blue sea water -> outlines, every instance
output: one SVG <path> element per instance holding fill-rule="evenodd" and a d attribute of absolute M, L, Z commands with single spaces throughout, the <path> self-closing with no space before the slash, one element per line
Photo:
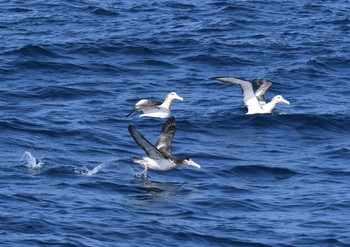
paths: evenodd
<path fill-rule="evenodd" d="M 163 1 L 27 0 L 2 1 L 0 8 L 0 245 L 7 246 L 350 246 L 350 99 L 350 0 L 314 1 L 309 0 L 291 1 L 229 1 L 225 0 L 205 1 Z M 130 123 L 154 143 L 165 120 L 125 117 L 140 98 L 163 100 L 168 91 L 176 91 L 185 101 L 173 101 L 172 112 L 178 124 L 172 148 L 174 154 L 185 154 L 201 165 L 201 169 L 182 167 L 166 172 L 149 171 L 148 179 L 140 179 L 135 175 L 143 170 L 129 159 L 134 156 L 141 157 L 145 154 L 134 142 L 126 129 Z M 213 81 L 208 78 L 225 75 L 248 79 L 267 78 L 274 82 L 266 98 L 279 94 L 290 101 L 291 105 L 278 105 L 274 114 L 247 116 L 239 87 Z"/>

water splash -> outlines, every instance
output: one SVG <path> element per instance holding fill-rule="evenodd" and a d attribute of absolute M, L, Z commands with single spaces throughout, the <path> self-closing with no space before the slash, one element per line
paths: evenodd
<path fill-rule="evenodd" d="M 81 168 L 77 167 L 74 168 L 74 172 L 80 174 L 88 176 L 92 176 L 97 174 L 105 165 L 105 163 L 102 163 L 98 165 L 91 170 L 90 170 L 85 166 Z"/>
<path fill-rule="evenodd" d="M 129 168 L 131 172 L 134 176 L 134 177 L 139 178 L 147 179 L 146 178 L 150 176 L 146 175 L 148 176 L 146 177 L 143 176 L 143 171 L 141 172 L 137 171 L 139 170 L 134 169 L 134 168 L 133 166 L 129 164 Z"/>
<path fill-rule="evenodd" d="M 21 163 L 24 159 L 25 165 L 26 167 L 30 169 L 41 169 L 44 164 L 44 162 L 40 160 L 38 160 L 33 156 L 32 155 L 29 151 L 25 151 L 21 159 Z"/>

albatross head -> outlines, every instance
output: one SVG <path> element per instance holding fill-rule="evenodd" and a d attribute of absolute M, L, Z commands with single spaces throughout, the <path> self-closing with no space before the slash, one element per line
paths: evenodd
<path fill-rule="evenodd" d="M 176 94 L 178 93 L 175 92 L 171 92 L 167 94 L 167 99 L 171 100 L 170 101 L 174 99 L 175 99 L 183 101 L 183 98 Z"/>
<path fill-rule="evenodd" d="M 168 93 L 164 101 L 160 106 L 169 110 L 170 108 L 171 102 L 172 104 L 172 100 L 177 99 L 183 101 L 183 98 L 178 95 L 174 92 L 169 92 L 171 93 Z"/>
<path fill-rule="evenodd" d="M 197 168 L 201 168 L 201 166 L 195 162 L 190 158 L 186 157 L 187 158 L 182 158 L 180 162 L 180 164 L 185 165 L 193 166 Z"/>
<path fill-rule="evenodd" d="M 271 101 L 272 102 L 276 103 L 274 104 L 280 103 L 284 103 L 289 105 L 290 103 L 290 102 L 284 99 L 281 95 L 278 95 L 274 97 L 273 98 Z"/>

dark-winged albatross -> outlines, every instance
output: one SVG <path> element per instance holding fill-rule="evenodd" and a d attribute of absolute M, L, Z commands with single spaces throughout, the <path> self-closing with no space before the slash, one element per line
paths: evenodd
<path fill-rule="evenodd" d="M 171 113 L 170 112 L 170 106 L 173 100 L 175 99 L 183 101 L 183 98 L 178 95 L 174 92 L 169 92 L 171 93 L 168 93 L 164 101 L 164 102 L 153 101 L 145 99 L 142 99 L 136 103 L 133 109 L 127 116 L 127 117 L 134 113 L 134 112 L 141 111 L 143 114 L 140 115 L 140 117 L 147 117 L 162 118 L 166 118 L 170 117 Z"/>
<path fill-rule="evenodd" d="M 146 139 L 131 125 L 129 125 L 128 129 L 131 135 L 135 141 L 146 153 L 148 157 L 140 158 L 132 158 L 131 160 L 136 163 L 141 165 L 145 169 L 139 176 L 147 177 L 147 169 L 159 170 L 164 171 L 172 169 L 180 165 L 190 165 L 198 168 L 202 167 L 190 158 L 186 157 L 176 157 L 172 155 L 171 148 L 172 142 L 174 135 L 176 127 L 175 118 L 171 116 L 168 121 L 164 123 L 160 134 L 158 138 L 155 147 Z"/>
<path fill-rule="evenodd" d="M 280 94 L 272 98 L 272 100 L 268 103 L 266 103 L 264 97 L 266 92 L 272 84 L 271 82 L 265 79 L 257 79 L 253 80 L 253 84 L 251 82 L 236 78 L 232 77 L 225 76 L 223 77 L 215 77 L 210 79 L 212 79 L 233 84 L 240 85 L 243 93 L 244 98 L 244 102 L 248 109 L 248 112 L 245 114 L 258 114 L 271 113 L 278 103 L 282 103 L 289 104 L 289 101 L 285 100 Z M 255 94 L 252 86 L 259 87 Z"/>

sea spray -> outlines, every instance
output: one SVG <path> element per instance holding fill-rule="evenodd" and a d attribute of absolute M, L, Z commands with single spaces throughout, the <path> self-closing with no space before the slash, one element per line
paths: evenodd
<path fill-rule="evenodd" d="M 40 160 L 38 160 L 33 156 L 32 155 L 29 151 L 26 151 L 23 155 L 21 159 L 21 163 L 24 159 L 25 166 L 30 169 L 39 169 L 43 167 L 44 162 Z"/>
<path fill-rule="evenodd" d="M 102 163 L 98 165 L 97 166 L 90 170 L 85 166 L 81 168 L 77 167 L 74 168 L 74 172 L 80 174 L 88 176 L 92 176 L 97 174 L 105 165 L 105 163 Z"/>

